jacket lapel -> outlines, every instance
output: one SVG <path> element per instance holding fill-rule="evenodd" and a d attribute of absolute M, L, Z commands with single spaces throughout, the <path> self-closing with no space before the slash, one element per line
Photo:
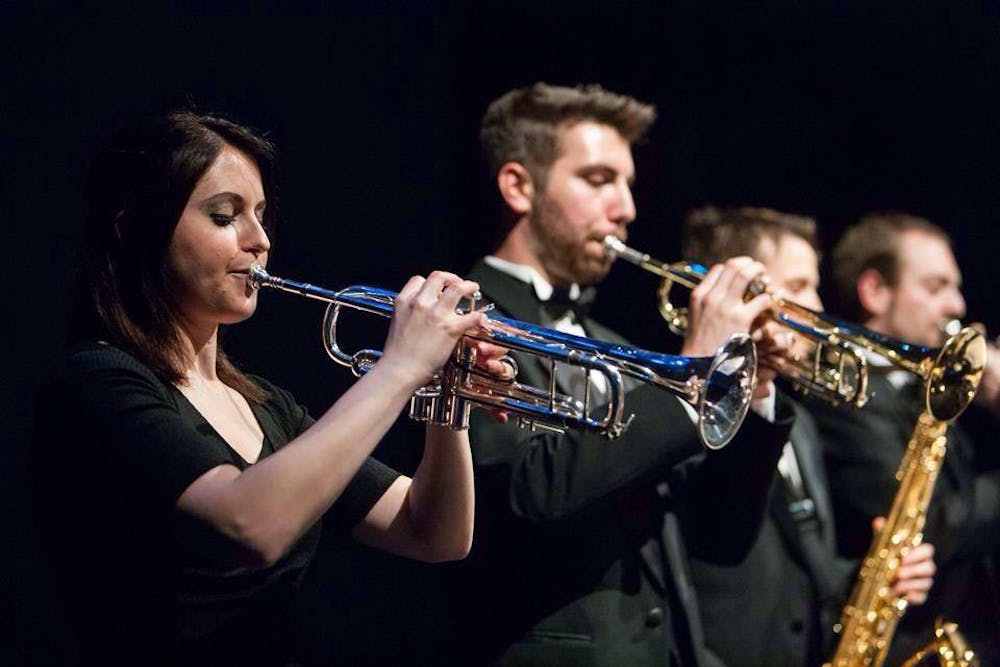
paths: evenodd
<path fill-rule="evenodd" d="M 831 531 L 833 511 L 822 456 L 820 437 L 813 422 L 806 416 L 805 409 L 795 403 L 796 420 L 791 437 L 791 441 L 807 493 L 814 503 L 823 535 L 823 541 L 833 548 L 833 536 Z"/>

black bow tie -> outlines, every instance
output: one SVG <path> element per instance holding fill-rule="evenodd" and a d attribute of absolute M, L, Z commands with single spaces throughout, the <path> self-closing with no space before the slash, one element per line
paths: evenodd
<path fill-rule="evenodd" d="M 563 287 L 554 287 L 551 297 L 540 304 L 542 313 L 553 322 L 561 319 L 571 312 L 575 315 L 577 322 L 581 323 L 588 313 L 596 295 L 596 291 L 593 287 L 581 288 L 578 297 L 574 300 L 570 298 L 570 289 Z"/>

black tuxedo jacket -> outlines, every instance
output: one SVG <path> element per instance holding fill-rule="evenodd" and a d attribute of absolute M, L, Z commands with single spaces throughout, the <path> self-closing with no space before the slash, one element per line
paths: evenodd
<path fill-rule="evenodd" d="M 977 471 L 973 445 L 958 426 L 948 429 L 948 451 L 928 510 L 925 538 L 934 545 L 938 571 L 927 604 L 909 609 L 900 623 L 888 664 L 895 664 L 931 638 L 934 619 L 939 616 L 956 621 L 974 649 L 985 658 L 984 664 L 1000 664 L 1000 607 L 990 554 L 1000 543 L 1000 471 Z M 836 520 L 838 549 L 845 557 L 860 558 L 867 552 L 872 537 L 871 518 L 886 513 L 897 489 L 895 475 L 923 404 L 916 381 L 900 390 L 893 386 L 884 373 L 874 372 L 869 383 L 874 396 L 864 408 L 832 407 L 814 400 L 808 404 L 824 436 L 825 456 Z"/>
<path fill-rule="evenodd" d="M 812 504 L 811 513 L 801 504 L 792 509 L 791 503 L 801 500 L 779 475 L 774 481 L 767 513 L 760 533 L 745 559 L 736 565 L 719 565 L 695 559 L 691 563 L 692 579 L 697 592 L 708 653 L 716 662 L 733 667 L 768 667 L 817 665 L 829 657 L 831 632 L 845 598 L 854 563 L 836 557 L 832 511 L 819 434 L 805 409 L 795 403 L 796 420 L 789 439 L 795 452 L 806 496 Z"/>
<path fill-rule="evenodd" d="M 626 409 L 637 416 L 624 436 L 612 442 L 590 433 L 532 433 L 474 412 L 470 433 L 476 473 L 477 510 L 475 539 L 470 557 L 456 567 L 456 608 L 460 624 L 455 656 L 462 664 L 599 665 L 700 665 L 700 634 L 694 594 L 686 571 L 686 549 L 712 561 L 740 561 L 753 542 L 765 510 L 767 491 L 792 421 L 787 405 L 774 425 L 752 416 L 736 439 L 723 450 L 706 454 L 698 442 L 694 425 L 676 398 L 648 385 L 629 390 Z M 539 322 L 539 306 L 532 287 L 480 262 L 469 275 L 499 310 L 516 319 Z M 547 387 L 547 370 L 537 359 L 521 356 L 518 381 Z M 592 337 L 621 341 L 613 332 L 586 318 L 582 325 Z M 688 525 L 684 546 L 678 525 Z"/>

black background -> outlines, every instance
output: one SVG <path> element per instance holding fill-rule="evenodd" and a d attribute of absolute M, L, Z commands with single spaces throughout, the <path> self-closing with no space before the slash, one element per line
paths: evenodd
<path fill-rule="evenodd" d="M 192 102 L 202 111 L 221 111 L 269 132 L 280 148 L 280 224 L 271 265 L 275 273 L 335 287 L 359 281 L 398 289 L 409 275 L 440 267 L 462 272 L 489 247 L 497 206 L 475 142 L 478 120 L 489 101 L 507 89 L 541 80 L 556 83 L 596 82 L 656 104 L 661 115 L 648 140 L 636 148 L 638 219 L 631 229 L 632 244 L 666 260 L 678 258 L 677 223 L 687 209 L 707 202 L 763 205 L 817 216 L 826 248 L 863 211 L 894 208 L 925 215 L 953 234 L 971 317 L 997 332 L 996 258 L 1000 129 L 1000 8 L 992 4 L 819 2 L 716 5 L 641 2 L 369 4 L 314 2 L 298 6 L 166 4 L 141 7 L 91 4 L 59 9 L 0 0 L 0 96 L 4 302 L 3 422 L 9 438 L 0 469 L 0 488 L 7 490 L 1 535 L 11 562 L 2 574 L 9 621 L 1 623 L 0 662 L 61 664 L 73 653 L 50 581 L 32 543 L 23 462 L 30 424 L 31 386 L 62 345 L 81 232 L 81 194 L 88 156 L 103 137 L 126 119 Z M 289 388 L 316 413 L 329 404 L 350 381 L 347 372 L 328 363 L 319 345 L 320 306 L 287 295 L 267 294 L 253 320 L 228 332 L 227 346 L 245 367 Z M 674 345 L 654 310 L 654 278 L 623 265 L 612 270 L 595 307 L 596 315 L 647 348 L 669 349 Z"/>

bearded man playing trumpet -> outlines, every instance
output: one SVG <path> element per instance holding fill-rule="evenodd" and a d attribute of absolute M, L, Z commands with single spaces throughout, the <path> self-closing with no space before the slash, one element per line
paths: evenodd
<path fill-rule="evenodd" d="M 456 614 L 460 624 L 454 660 L 461 664 L 591 665 L 703 665 L 699 620 L 687 574 L 686 554 L 689 550 L 708 560 L 739 562 L 753 542 L 762 519 L 774 467 L 790 427 L 791 407 L 779 399 L 772 423 L 751 414 L 734 441 L 719 451 L 704 452 L 689 405 L 645 384 L 627 392 L 627 408 L 636 418 L 621 438 L 611 443 L 588 433 L 531 433 L 472 417 L 471 432 L 476 479 L 478 527 L 470 560 L 456 571 Z M 517 319 L 618 343 L 622 337 L 588 317 L 581 302 L 611 267 L 601 241 L 608 233 L 623 239 L 636 211 L 630 188 L 635 172 L 630 145 L 644 134 L 655 118 L 653 107 L 595 86 L 570 88 L 538 84 L 509 92 L 489 105 L 480 135 L 506 212 L 502 239 L 492 254 L 469 272 L 498 311 Z M 699 290 L 683 355 L 713 355 L 733 332 L 748 332 L 770 300 L 767 295 L 744 303 L 747 285 L 763 268 L 748 258 L 738 258 L 713 268 L 703 290 Z M 519 358 L 519 379 L 544 386 L 550 381 L 549 368 L 532 359 Z M 554 382 L 567 392 L 585 392 L 587 381 L 571 369 L 555 368 Z M 762 355 L 782 351 L 780 344 L 763 331 L 755 331 Z M 760 376 L 760 394 L 769 393 L 770 381 Z M 686 543 L 681 539 L 680 524 L 689 526 Z M 589 391 L 599 397 L 603 389 L 594 382 Z M 676 511 L 683 497 L 685 512 Z"/>
<path fill-rule="evenodd" d="M 935 545 L 938 573 L 925 606 L 907 612 L 900 622 L 886 664 L 898 664 L 932 637 L 936 617 L 955 622 L 984 665 L 1000 664 L 1000 599 L 990 557 L 1000 543 L 1000 471 L 983 466 L 983 453 L 959 425 L 947 429 L 947 452 L 927 514 L 924 535 Z M 938 346 L 944 341 L 944 323 L 965 316 L 965 303 L 960 289 L 961 275 L 945 231 L 925 219 L 902 213 L 869 214 L 845 232 L 832 253 L 833 283 L 840 313 L 874 331 L 921 345 Z M 848 410 L 810 401 L 810 407 L 824 437 L 826 460 L 836 521 L 837 547 L 842 557 L 862 557 L 872 538 L 871 517 L 886 511 L 898 485 L 895 475 L 923 404 L 920 379 L 872 356 L 870 360 L 872 399 L 863 410 Z M 989 387 L 996 385 L 995 357 L 987 365 L 977 402 L 993 400 Z"/>

